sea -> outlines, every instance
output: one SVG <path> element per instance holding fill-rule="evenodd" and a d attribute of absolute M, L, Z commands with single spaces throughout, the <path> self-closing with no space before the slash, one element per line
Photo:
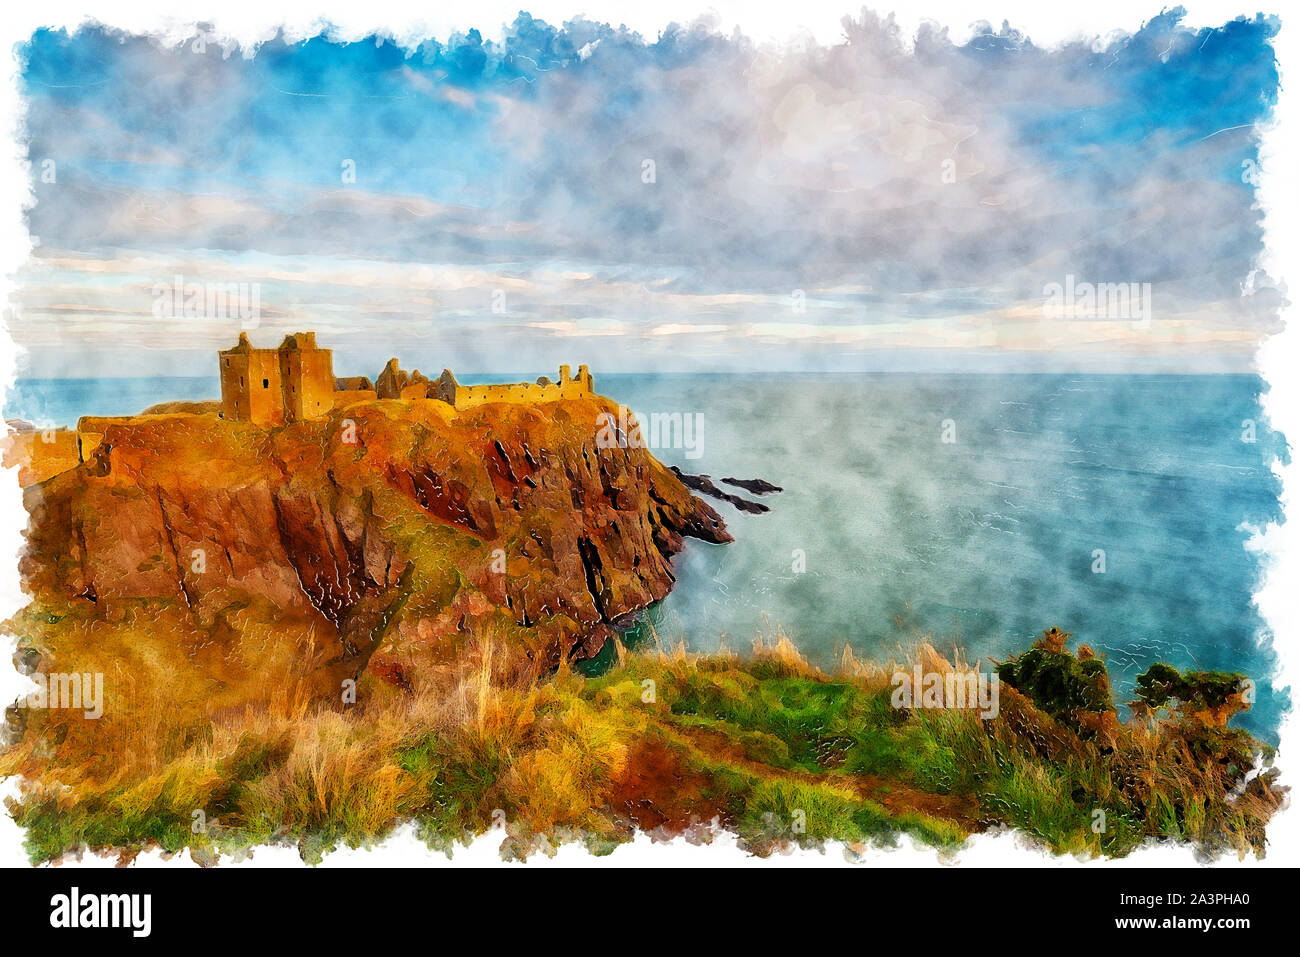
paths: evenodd
<path fill-rule="evenodd" d="M 659 416 L 656 457 L 771 509 L 754 515 L 709 497 L 737 539 L 724 547 L 691 540 L 675 561 L 677 585 L 647 616 L 658 642 L 698 651 L 747 650 L 755 636 L 786 635 L 816 665 L 832 667 L 847 644 L 860 658 L 898 660 L 921 639 L 974 663 L 1018 653 L 1049 627 L 1059 627 L 1106 657 L 1118 701 L 1130 699 L 1136 675 L 1157 660 L 1180 668 L 1241 671 L 1257 683 L 1257 702 L 1237 723 L 1272 744 L 1289 697 L 1270 680 L 1278 668 L 1270 635 L 1253 602 L 1267 559 L 1249 544 L 1255 532 L 1282 518 L 1275 464 L 1288 454 L 1283 436 L 1269 428 L 1260 404 L 1266 383 L 1251 375 L 998 374 L 710 374 L 597 376 L 596 389 L 648 422 Z M 81 414 L 128 414 L 160 401 L 216 398 L 217 379 L 207 378 L 17 380 L 3 414 L 43 425 L 73 425 Z M 724 478 L 763 479 L 783 490 L 759 496 L 724 484 Z M 511 376 L 465 377 L 461 381 L 516 381 Z"/>

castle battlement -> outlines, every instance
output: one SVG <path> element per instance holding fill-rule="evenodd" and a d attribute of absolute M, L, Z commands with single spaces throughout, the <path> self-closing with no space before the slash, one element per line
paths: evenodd
<path fill-rule="evenodd" d="M 496 402 L 536 403 L 592 394 L 592 377 L 584 364 L 576 375 L 569 375 L 569 366 L 560 366 L 558 381 L 552 381 L 544 376 L 532 383 L 519 383 L 464 386 L 457 383 L 451 372 L 447 369 L 429 392 L 430 397 L 440 399 L 460 409 Z"/>
<path fill-rule="evenodd" d="M 544 376 L 531 383 L 521 383 L 463 386 L 447 368 L 433 381 L 417 370 L 407 373 L 393 357 L 373 381 L 366 377 L 334 378 L 332 367 L 332 350 L 318 348 L 313 331 L 288 335 L 277 349 L 253 348 L 246 333 L 241 333 L 235 347 L 219 352 L 223 419 L 269 425 L 280 425 L 325 415 L 334 408 L 377 399 L 436 399 L 459 409 L 495 402 L 533 403 L 592 394 L 593 380 L 587 365 L 579 365 L 577 374 L 571 374 L 569 365 L 561 365 L 556 382 Z"/>

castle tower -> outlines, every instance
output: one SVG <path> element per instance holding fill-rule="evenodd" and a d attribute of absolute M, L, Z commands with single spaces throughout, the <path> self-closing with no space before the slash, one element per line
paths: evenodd
<path fill-rule="evenodd" d="M 235 348 L 218 353 L 222 396 L 222 416 L 227 420 L 277 426 L 285 423 L 280 358 L 275 350 L 253 348 L 246 333 L 241 332 Z"/>
<path fill-rule="evenodd" d="M 333 408 L 335 383 L 332 367 L 332 350 L 318 349 L 313 331 L 286 336 L 278 350 L 278 358 L 283 386 L 283 403 L 286 421 L 293 422 L 325 415 Z"/>
<path fill-rule="evenodd" d="M 278 349 L 261 349 L 252 347 L 246 333 L 241 333 L 236 347 L 218 353 L 222 395 L 222 416 L 228 420 L 275 426 L 327 414 L 332 409 L 335 382 L 332 371 L 332 351 L 316 348 L 314 333 L 300 333 L 286 337 Z"/>

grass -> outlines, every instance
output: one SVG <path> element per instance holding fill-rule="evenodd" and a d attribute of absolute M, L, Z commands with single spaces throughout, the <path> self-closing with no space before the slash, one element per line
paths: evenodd
<path fill-rule="evenodd" d="M 20 775 L 20 795 L 10 803 L 34 863 L 89 849 L 130 858 L 147 847 L 189 852 L 205 863 L 267 844 L 296 844 L 309 863 L 341 845 L 365 847 L 410 820 L 430 846 L 445 849 L 504 822 L 507 854 L 523 856 L 565 840 L 582 840 L 594 853 L 607 853 L 642 829 L 661 837 L 713 828 L 731 829 L 754 854 L 829 841 L 894 843 L 904 833 L 943 850 L 993 826 L 1011 826 L 1056 853 L 1121 856 L 1153 838 L 1190 842 L 1206 853 L 1263 853 L 1265 824 L 1283 796 L 1270 770 L 1240 788 L 1241 778 L 1265 749 L 1243 734 L 1164 709 L 1126 723 L 1073 724 L 1069 713 L 1048 714 L 1030 696 L 1004 682 L 998 717 L 985 722 L 974 711 L 892 707 L 889 667 L 872 666 L 848 655 L 831 675 L 810 667 L 784 637 L 747 654 L 688 655 L 684 650 L 617 651 L 617 662 L 601 676 L 584 676 L 563 665 L 549 677 L 521 672 L 510 660 L 508 639 L 484 635 L 466 639 L 452 664 L 405 692 L 363 676 L 355 706 L 320 699 L 283 674 L 255 704 L 192 694 L 192 677 L 124 640 L 129 621 L 96 636 L 106 656 L 134 653 L 137 668 L 168 676 L 111 701 L 98 722 L 65 712 L 31 712 L 21 739 L 0 757 L 0 775 Z M 965 669 L 922 645 L 914 656 L 928 670 Z"/>

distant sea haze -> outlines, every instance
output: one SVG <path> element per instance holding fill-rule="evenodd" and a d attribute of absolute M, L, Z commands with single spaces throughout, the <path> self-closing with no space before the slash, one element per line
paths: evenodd
<path fill-rule="evenodd" d="M 761 499 L 772 511 L 754 516 L 712 499 L 737 539 L 725 547 L 692 542 L 676 560 L 677 587 L 652 613 L 661 641 L 683 640 L 694 650 L 747 649 L 754 634 L 782 628 L 815 663 L 831 667 L 846 642 L 861 656 L 887 660 L 923 636 L 945 651 L 958 644 L 970 661 L 1021 651 L 1045 628 L 1059 626 L 1107 657 L 1119 701 L 1131 697 L 1134 676 L 1158 659 L 1178 667 L 1243 671 L 1259 686 L 1256 705 L 1238 721 L 1258 736 L 1275 744 L 1279 715 L 1289 702 L 1270 682 L 1277 665 L 1263 623 L 1252 603 L 1263 559 L 1245 547 L 1252 531 L 1282 517 L 1272 462 L 1286 451 L 1283 437 L 1270 430 L 1259 405 L 1263 381 L 1255 375 L 836 374 L 787 376 L 597 374 L 596 390 L 638 413 L 701 413 L 707 439 L 693 459 L 682 448 L 655 448 L 656 457 L 687 472 L 767 480 L 785 489 Z M 80 414 L 126 415 L 162 401 L 217 398 L 217 378 L 18 379 L 5 404 L 5 416 L 44 425 L 73 425 Z"/>

